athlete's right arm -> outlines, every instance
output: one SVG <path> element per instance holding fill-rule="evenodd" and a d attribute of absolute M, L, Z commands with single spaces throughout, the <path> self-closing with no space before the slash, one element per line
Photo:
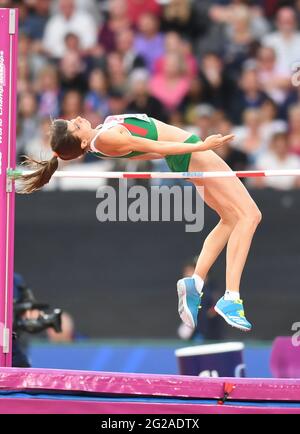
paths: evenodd
<path fill-rule="evenodd" d="M 203 151 L 216 148 L 223 145 L 229 141 L 235 136 L 231 135 L 223 136 L 219 134 L 210 136 L 202 142 L 192 143 L 173 142 L 165 141 L 155 141 L 150 139 L 132 136 L 126 133 L 123 133 L 118 130 L 111 129 L 111 130 L 102 133 L 98 138 L 96 142 L 96 148 L 98 145 L 100 151 L 111 153 L 113 151 L 121 154 L 125 154 L 134 151 L 161 154 L 162 156 L 169 155 L 175 155 L 187 153 Z"/>

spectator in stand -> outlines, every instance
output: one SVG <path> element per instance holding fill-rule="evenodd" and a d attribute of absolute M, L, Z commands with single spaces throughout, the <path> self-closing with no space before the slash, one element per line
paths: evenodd
<path fill-rule="evenodd" d="M 31 141 L 33 137 L 35 137 L 37 133 L 39 125 L 39 120 L 37 114 L 37 102 L 35 94 L 31 91 L 27 91 L 19 95 L 18 106 L 18 125 L 17 146 L 17 150 L 18 154 L 23 153 L 27 143 Z"/>
<path fill-rule="evenodd" d="M 292 154 L 290 152 L 289 142 L 287 133 L 276 133 L 273 137 L 268 151 L 259 157 L 256 162 L 256 167 L 258 170 L 271 169 L 275 170 L 296 169 L 300 170 L 300 157 Z M 300 188 L 300 180 L 296 177 L 290 176 L 288 177 L 275 177 L 255 178 L 255 183 L 253 184 L 257 187 L 270 187 L 279 190 L 289 190 L 293 188 Z"/>
<path fill-rule="evenodd" d="M 169 111 L 167 122 L 168 123 L 172 125 L 182 129 L 186 128 L 182 114 L 179 110 L 175 110 L 170 112 Z"/>
<path fill-rule="evenodd" d="M 22 93 L 31 91 L 32 87 L 32 80 L 28 63 L 27 58 L 22 56 L 18 58 L 17 72 L 18 76 L 17 87 L 17 91 L 18 95 L 22 94 Z"/>
<path fill-rule="evenodd" d="M 271 99 L 266 99 L 259 109 L 249 109 L 245 110 L 243 120 L 245 125 L 234 128 L 234 133 L 237 134 L 233 143 L 240 149 L 242 149 L 249 154 L 251 163 L 253 163 L 259 154 L 265 150 L 269 145 L 274 134 L 275 133 L 287 132 L 287 123 L 281 119 L 277 119 L 277 107 Z"/>
<path fill-rule="evenodd" d="M 270 27 L 269 23 L 264 16 L 264 12 L 261 6 L 265 2 L 257 1 L 234 0 L 232 1 L 227 1 L 225 6 L 221 5 L 215 5 L 211 7 L 209 13 L 211 18 L 214 22 L 223 23 L 230 25 L 234 16 L 240 13 L 242 7 L 247 8 L 247 12 L 249 16 L 250 25 L 250 29 L 252 34 L 255 39 L 259 39 L 263 36 L 269 31 Z M 277 1 L 275 0 L 271 0 L 272 2 Z"/>
<path fill-rule="evenodd" d="M 80 40 L 78 36 L 74 33 L 70 33 L 72 32 L 66 34 L 64 39 L 65 43 L 66 53 L 69 51 L 74 51 L 80 54 L 81 47 L 80 46 Z"/>
<path fill-rule="evenodd" d="M 140 68 L 145 66 L 145 62 L 142 56 L 138 55 L 135 51 L 134 46 L 134 33 L 130 28 L 119 31 L 116 35 L 116 51 L 121 57 L 123 65 L 124 70 L 126 74 L 130 74 L 134 68 Z"/>
<path fill-rule="evenodd" d="M 125 113 L 125 110 L 127 106 L 127 101 L 124 93 L 119 90 L 111 90 L 109 93 L 108 97 L 109 115 L 117 115 L 121 113 Z"/>
<path fill-rule="evenodd" d="M 46 58 L 34 49 L 34 43 L 32 39 L 25 33 L 20 32 L 19 36 L 18 45 L 18 61 L 24 64 L 26 63 L 26 69 L 28 70 L 28 74 L 27 81 L 34 81 L 36 78 L 40 70 L 48 63 Z M 20 77 L 21 79 L 24 77 Z"/>
<path fill-rule="evenodd" d="M 79 112 L 80 113 L 81 113 L 83 109 L 83 102 L 81 93 L 76 90 L 68 90 L 64 95 L 62 102 L 61 109 L 62 110 L 60 116 L 64 119 L 73 119 L 77 117 Z"/>
<path fill-rule="evenodd" d="M 165 111 L 161 102 L 155 97 L 150 95 L 149 90 L 149 72 L 144 69 L 136 69 L 131 73 L 129 83 L 129 89 L 128 96 L 129 102 L 126 109 L 126 112 L 131 113 L 146 113 L 150 116 L 166 122 L 167 120 Z"/>
<path fill-rule="evenodd" d="M 203 95 L 204 93 L 204 87 L 203 82 L 200 78 L 196 76 L 196 77 L 192 78 L 188 92 L 179 107 L 179 109 L 182 114 L 185 123 L 191 125 L 193 122 L 193 118 L 195 110 L 195 107 L 199 105 L 200 103 L 204 101 Z"/>
<path fill-rule="evenodd" d="M 262 122 L 260 109 L 251 108 L 244 110 L 243 117 L 243 125 L 233 129 L 233 133 L 235 134 L 235 138 L 233 142 L 233 146 L 240 150 L 244 152 L 249 156 L 249 160 L 251 164 L 254 164 L 259 155 L 264 152 L 267 146 L 263 133 L 262 126 Z"/>
<path fill-rule="evenodd" d="M 35 1 L 28 10 L 22 23 L 22 17 L 19 22 L 19 62 L 22 55 L 27 61 L 30 74 L 30 80 L 34 81 L 39 71 L 48 61 L 44 54 L 43 46 L 41 42 L 46 24 L 49 18 L 50 0 L 43 0 L 39 2 Z M 23 9 L 27 6 L 24 4 Z"/>
<path fill-rule="evenodd" d="M 83 11 L 93 16 L 96 21 L 97 24 L 101 26 L 101 25 L 103 21 L 102 11 L 105 7 L 105 1 L 101 0 L 75 0 L 78 10 Z M 57 2 L 58 4 L 58 0 L 54 0 Z M 111 0 L 109 0 L 110 3 Z"/>
<path fill-rule="evenodd" d="M 193 52 L 193 47 L 192 43 L 188 40 L 186 39 L 182 39 L 181 50 L 182 48 L 182 53 L 187 63 L 188 68 L 191 73 L 191 77 L 193 77 L 197 74 L 199 70 L 198 61 L 194 53 Z"/>
<path fill-rule="evenodd" d="M 296 104 L 289 109 L 289 140 L 290 152 L 291 152 L 300 156 L 300 104 Z"/>
<path fill-rule="evenodd" d="M 23 30 L 32 40 L 40 42 L 42 40 L 47 22 L 50 16 L 51 0 L 36 0 L 30 3 L 30 9 L 28 14 L 24 20 L 22 24 Z"/>
<path fill-rule="evenodd" d="M 300 20 L 300 0 L 295 0 L 294 3 L 295 10 L 296 14 L 296 19 L 299 24 Z"/>
<path fill-rule="evenodd" d="M 28 24 L 27 26 L 27 21 L 29 14 L 29 9 L 25 2 L 19 1 L 17 0 L 18 12 L 18 27 L 21 33 L 25 33 L 28 34 L 30 30 Z M 15 1 L 11 3 L 10 7 L 16 7 Z M 3 2 L 0 0 L 0 7 L 8 7 L 6 6 L 2 6 Z"/>
<path fill-rule="evenodd" d="M 261 130 L 264 143 L 268 146 L 275 132 L 276 133 L 283 132 L 287 132 L 288 127 L 287 122 L 281 119 L 278 119 L 278 110 L 277 106 L 274 101 L 270 99 L 266 99 L 262 105 L 260 109 L 261 126 Z"/>
<path fill-rule="evenodd" d="M 63 57 L 66 50 L 65 43 L 65 36 L 69 33 L 74 33 L 79 36 L 81 48 L 85 50 L 92 48 L 96 45 L 97 35 L 97 27 L 96 22 L 92 15 L 84 11 L 80 10 L 76 7 L 75 0 L 59 0 L 59 12 L 49 19 L 46 26 L 43 39 L 43 44 L 44 48 L 49 55 L 54 58 L 60 59 Z"/>
<path fill-rule="evenodd" d="M 136 35 L 134 44 L 136 53 L 141 56 L 144 60 L 147 68 L 152 72 L 153 71 L 156 60 L 163 55 L 164 51 L 164 36 L 159 30 L 159 21 L 155 15 L 147 13 L 140 16 L 138 22 L 138 31 Z"/>
<path fill-rule="evenodd" d="M 109 78 L 110 88 L 119 92 L 124 93 L 128 90 L 128 79 L 122 57 L 118 52 L 112 52 L 107 55 L 107 60 L 106 71 Z"/>
<path fill-rule="evenodd" d="M 213 52 L 217 53 L 221 56 L 225 55 L 224 54 L 226 35 L 225 30 L 226 28 L 224 24 L 215 19 L 212 13 L 214 6 L 212 3 L 212 0 L 204 0 L 200 2 L 194 2 L 194 6 L 196 7 L 198 14 L 202 17 L 204 24 L 203 28 L 204 30 L 198 37 L 193 40 L 194 47 L 198 60 L 201 61 L 203 55 L 209 52 Z"/>
<path fill-rule="evenodd" d="M 259 109 L 267 98 L 266 94 L 262 92 L 258 78 L 257 70 L 251 66 L 250 68 L 246 65 L 242 73 L 239 83 L 239 88 L 236 93 L 231 99 L 231 107 L 232 119 L 234 123 L 240 125 L 242 121 L 242 117 L 245 110 L 250 108 Z"/>
<path fill-rule="evenodd" d="M 210 5 L 208 12 L 208 18 L 212 21 L 206 36 L 199 41 L 199 46 L 200 54 L 206 50 L 215 51 L 223 57 L 227 65 L 228 70 L 233 78 L 237 80 L 244 62 L 252 55 L 253 48 L 258 40 L 267 32 L 268 27 L 268 23 L 263 16 L 263 11 L 259 8 L 250 6 L 243 1 L 234 1 L 228 2 L 224 5 Z"/>
<path fill-rule="evenodd" d="M 105 0 L 75 0 L 76 7 L 79 11 L 83 11 L 89 14 L 89 15 L 93 15 L 96 20 L 97 23 L 100 23 L 102 20 L 102 16 L 101 12 L 105 7 Z M 57 13 L 59 9 L 59 0 L 52 0 L 52 8 L 51 6 L 52 13 Z M 25 0 L 28 1 L 40 1 L 38 0 Z M 109 3 L 112 0 L 108 0 Z"/>
<path fill-rule="evenodd" d="M 261 2 L 264 9 L 265 15 L 270 18 L 273 18 L 278 8 L 282 3 L 282 0 L 263 0 L 265 1 Z"/>
<path fill-rule="evenodd" d="M 103 70 L 98 68 L 93 70 L 90 74 L 89 79 L 89 90 L 85 97 L 84 105 L 86 114 L 92 112 L 100 114 L 103 117 L 107 116 L 109 111 L 108 102 L 108 82 L 105 74 Z"/>
<path fill-rule="evenodd" d="M 265 36 L 262 41 L 263 45 L 273 48 L 276 54 L 276 66 L 279 71 L 289 76 L 291 73 L 292 66 L 294 62 L 299 61 L 300 55 L 300 33 L 297 29 L 297 22 L 295 10 L 290 7 L 283 7 L 276 13 L 276 23 L 277 31 L 274 32 Z"/>
<path fill-rule="evenodd" d="M 203 84 L 203 100 L 218 109 L 223 109 L 231 117 L 232 96 L 236 93 L 237 89 L 232 79 L 228 75 L 224 63 L 220 57 L 215 53 L 210 52 L 204 55 L 201 62 L 200 74 L 200 78 Z"/>
<path fill-rule="evenodd" d="M 190 76 L 187 71 L 183 56 L 178 53 L 167 53 L 165 57 L 164 67 L 162 72 L 153 75 L 150 81 L 150 94 L 160 100 L 167 110 L 173 110 L 178 109 L 184 98 L 188 92 L 191 80 Z"/>
<path fill-rule="evenodd" d="M 263 46 L 258 50 L 257 57 L 257 69 L 258 77 L 262 90 L 272 99 L 278 104 L 281 105 L 285 100 L 287 96 L 289 90 L 291 86 L 291 79 L 290 74 L 287 74 L 286 71 L 280 71 L 276 62 L 276 54 L 273 48 L 264 46 Z"/>
<path fill-rule="evenodd" d="M 130 21 L 128 17 L 126 0 L 110 0 L 108 3 L 108 15 L 101 28 L 98 37 L 98 42 L 101 46 L 104 52 L 108 53 L 116 50 L 116 34 L 126 29 L 130 28 Z"/>
<path fill-rule="evenodd" d="M 41 70 L 37 79 L 37 84 L 35 89 L 38 97 L 38 113 L 40 117 L 49 116 L 54 117 L 52 118 L 58 117 L 60 110 L 60 82 L 59 84 L 57 69 L 52 65 L 47 65 Z"/>
<path fill-rule="evenodd" d="M 200 136 L 202 140 L 211 135 L 216 133 L 215 128 L 215 119 L 216 111 L 214 107 L 208 104 L 201 104 L 196 106 L 193 114 L 194 118 L 192 123 L 193 127 L 190 128 L 191 132 L 192 132 Z"/>
<path fill-rule="evenodd" d="M 207 26 L 207 23 L 205 14 L 199 12 L 196 2 L 188 0 L 170 0 L 166 2 L 162 2 L 164 5 L 162 16 L 162 30 L 166 32 L 173 31 L 191 40 L 204 33 Z"/>
<path fill-rule="evenodd" d="M 239 76 L 243 63 L 247 60 L 251 53 L 251 47 L 255 40 L 253 32 L 251 28 L 251 14 L 249 8 L 244 5 L 239 5 L 233 8 L 233 12 L 230 16 L 227 28 L 227 39 L 225 43 L 225 60 L 232 76 L 235 78 Z"/>
<path fill-rule="evenodd" d="M 52 151 L 49 145 L 49 130 L 51 123 L 50 117 L 43 117 L 40 121 L 38 130 L 36 131 L 34 136 L 32 140 L 26 142 L 24 148 L 24 154 L 36 160 L 46 160 L 52 157 Z"/>
<path fill-rule="evenodd" d="M 77 90 L 82 93 L 86 92 L 87 88 L 86 77 L 84 73 L 85 67 L 81 57 L 77 51 L 67 51 L 61 60 L 59 66 L 60 80 L 61 84 L 61 88 L 63 92 L 70 90 Z"/>
<path fill-rule="evenodd" d="M 148 13 L 153 15 L 160 18 L 161 12 L 161 6 L 159 5 L 159 1 L 155 0 L 146 0 L 148 1 L 140 0 L 126 0 L 127 8 L 127 16 L 130 22 L 134 27 L 138 26 L 138 23 L 142 15 Z"/>
<path fill-rule="evenodd" d="M 94 67 L 99 66 L 104 67 L 105 63 L 100 47 L 96 46 L 89 50 L 82 50 L 80 39 L 75 33 L 67 33 L 65 37 L 65 44 L 66 50 L 64 56 L 67 56 L 69 52 L 75 52 L 80 61 L 83 73 L 89 73 Z M 86 85 L 82 88 L 86 90 Z"/>
<path fill-rule="evenodd" d="M 247 154 L 241 150 L 235 148 L 229 143 L 217 149 L 216 148 L 216 153 L 229 165 L 232 170 L 237 171 L 246 170 L 249 164 L 249 159 Z M 226 118 L 222 118 L 216 124 L 216 131 L 223 135 L 232 134 L 233 126 L 231 122 Z"/>
<path fill-rule="evenodd" d="M 163 72 L 165 62 L 166 54 L 173 53 L 180 53 L 186 65 L 187 71 L 191 78 L 195 76 L 197 73 L 198 68 L 197 64 L 197 60 L 192 53 L 190 45 L 187 41 L 184 41 L 178 33 L 174 32 L 169 32 L 165 34 L 165 41 L 164 39 L 165 46 L 164 48 L 165 50 L 163 55 L 157 59 L 154 65 L 154 74 Z"/>

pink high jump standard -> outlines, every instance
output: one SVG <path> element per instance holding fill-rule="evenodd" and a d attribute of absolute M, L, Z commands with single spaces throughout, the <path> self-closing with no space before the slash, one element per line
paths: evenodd
<path fill-rule="evenodd" d="M 17 23 L 17 9 L 0 9 L 0 239 L 1 246 L 0 265 L 0 367 L 0 413 L 118 413 L 122 414 L 137 413 L 187 413 L 300 413 L 300 380 L 251 379 L 223 378 L 201 378 L 189 376 L 145 375 L 79 371 L 11 368 L 12 307 L 13 303 L 14 206 L 15 194 L 11 173 L 15 172 L 16 107 Z M 118 176 L 112 172 L 106 177 L 156 177 L 152 174 L 125 174 Z M 271 175 L 262 172 L 255 174 L 248 172 L 228 176 L 266 176 Z M 188 177 L 189 173 L 183 173 L 180 177 Z M 204 176 L 200 172 L 191 176 Z M 175 176 L 169 173 L 160 177 Z"/>
<path fill-rule="evenodd" d="M 15 196 L 13 183 L 7 178 L 6 173 L 7 169 L 15 168 L 16 132 L 16 89 L 17 79 L 16 75 L 17 61 L 17 44 L 18 18 L 16 9 L 6 9 L 0 8 L 0 244 L 1 248 L 0 261 L 0 366 L 11 366 L 12 311 L 13 302 L 13 293 L 12 289 L 13 281 L 14 236 L 14 208 Z"/>

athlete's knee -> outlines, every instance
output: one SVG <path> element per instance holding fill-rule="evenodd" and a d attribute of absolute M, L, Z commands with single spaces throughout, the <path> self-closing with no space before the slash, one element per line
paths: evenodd
<path fill-rule="evenodd" d="M 260 210 L 256 204 L 254 202 L 249 208 L 249 216 L 251 220 L 256 226 L 261 222 L 262 218 L 262 214 Z"/>
<path fill-rule="evenodd" d="M 260 222 L 262 221 L 262 213 L 258 207 L 256 207 L 256 213 L 255 217 L 257 222 L 257 225 L 261 223 Z"/>
<path fill-rule="evenodd" d="M 233 203 L 228 203 L 224 205 L 223 205 L 219 214 L 222 223 L 223 223 L 227 225 L 234 226 L 236 225 L 239 219 L 239 213 L 237 207 L 235 207 Z"/>
<path fill-rule="evenodd" d="M 257 227 L 261 221 L 262 219 L 262 214 L 261 212 L 255 203 L 252 204 L 243 209 L 242 213 L 240 217 L 244 222 L 253 227 Z"/>
<path fill-rule="evenodd" d="M 224 213 L 220 214 L 220 223 L 222 224 L 233 228 L 237 223 L 238 221 L 238 215 L 233 209 L 232 211 L 225 214 Z"/>

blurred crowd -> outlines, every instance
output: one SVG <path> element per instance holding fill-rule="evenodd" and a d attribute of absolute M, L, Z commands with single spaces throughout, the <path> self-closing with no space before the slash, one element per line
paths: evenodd
<path fill-rule="evenodd" d="M 203 138 L 215 132 L 225 134 L 234 131 L 235 142 L 217 151 L 234 170 L 255 169 L 300 169 L 300 13 L 300 0 L 114 0 L 0 0 L 0 7 L 18 7 L 20 16 L 18 71 L 18 109 L 17 142 L 19 159 L 25 154 L 38 159 L 47 159 L 51 154 L 48 144 L 48 132 L 51 118 L 60 117 L 70 119 L 80 115 L 90 120 L 94 126 L 99 125 L 108 114 L 144 112 L 150 116 L 187 129 Z M 285 178 L 261 178 L 251 183 L 257 187 L 269 187 L 286 190 L 300 186 L 298 178 L 291 177 Z M 88 154 L 80 165 L 93 164 L 100 168 L 109 163 L 98 161 Z M 112 161 L 108 169 L 116 168 Z"/>

